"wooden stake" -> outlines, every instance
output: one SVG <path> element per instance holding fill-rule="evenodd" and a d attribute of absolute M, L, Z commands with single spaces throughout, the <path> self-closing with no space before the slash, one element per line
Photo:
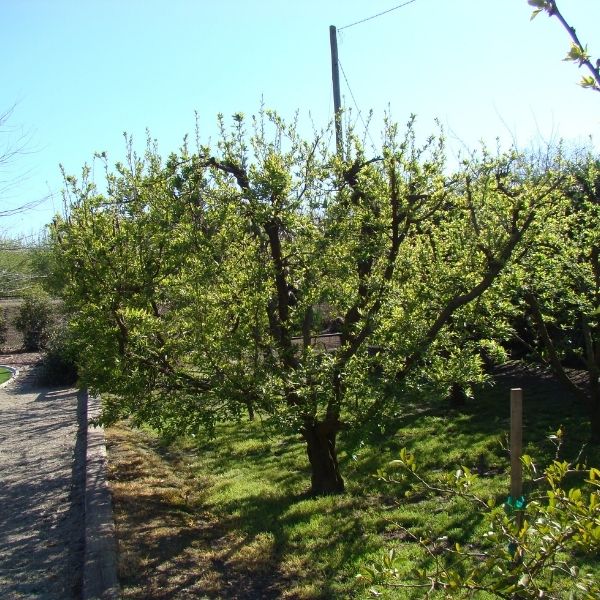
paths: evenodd
<path fill-rule="evenodd" d="M 522 496 L 523 488 L 521 455 L 522 457 L 522 412 L 523 390 L 520 388 L 512 388 L 510 393 L 511 409 L 510 451 L 511 465 L 511 475 L 510 494 L 515 501 Z"/>

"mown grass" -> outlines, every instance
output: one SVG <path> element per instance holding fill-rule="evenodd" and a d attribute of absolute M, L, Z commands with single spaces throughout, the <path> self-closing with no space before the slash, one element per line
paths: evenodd
<path fill-rule="evenodd" d="M 1 384 L 9 380 L 11 376 L 11 372 L 7 369 L 0 367 L 0 384 Z"/>
<path fill-rule="evenodd" d="M 515 372 L 501 377 L 493 388 L 479 390 L 476 399 L 461 411 L 450 411 L 442 401 L 414 406 L 380 432 L 359 431 L 342 435 L 340 442 L 340 464 L 347 483 L 345 495 L 312 499 L 307 494 L 309 474 L 304 447 L 297 436 L 273 438 L 258 421 L 219 425 L 214 439 L 186 439 L 167 445 L 151 434 L 120 427 L 108 431 L 112 482 L 120 547 L 120 572 L 124 598 L 274 598 L 301 599 L 372 598 L 372 592 L 354 576 L 392 547 L 398 551 L 400 571 L 410 572 L 421 559 L 406 534 L 447 536 L 449 543 L 478 542 L 482 535 L 480 516 L 468 502 L 424 495 L 405 497 L 403 485 L 380 482 L 374 474 L 387 467 L 403 446 L 414 452 L 425 469 L 448 470 L 463 465 L 484 472 L 474 491 L 503 501 L 508 491 L 508 457 L 506 446 L 509 412 L 508 389 L 520 383 L 525 389 L 524 449 L 543 465 L 552 459 L 557 449 L 545 438 L 562 424 L 566 441 L 563 453 L 568 457 L 578 454 L 587 433 L 583 410 L 549 380 Z M 422 598 L 423 591 L 378 588 L 382 598 Z M 582 456 L 598 466 L 600 457 L 596 449 L 585 449 Z"/>

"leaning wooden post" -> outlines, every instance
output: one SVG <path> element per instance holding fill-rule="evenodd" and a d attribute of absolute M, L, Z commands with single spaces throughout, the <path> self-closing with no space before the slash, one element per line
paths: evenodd
<path fill-rule="evenodd" d="M 510 494 L 515 501 L 522 496 L 523 487 L 522 478 L 522 464 L 521 460 L 522 452 L 522 410 L 523 390 L 520 388 L 512 388 L 510 393 L 511 407 L 510 453 L 511 461 L 511 473 Z"/>

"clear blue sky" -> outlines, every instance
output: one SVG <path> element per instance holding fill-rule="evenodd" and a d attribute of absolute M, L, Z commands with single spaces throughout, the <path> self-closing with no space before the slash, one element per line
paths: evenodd
<path fill-rule="evenodd" d="M 124 157 L 123 131 L 133 134 L 136 147 L 143 151 L 147 127 L 165 154 L 177 148 L 184 134 L 194 132 L 194 111 L 199 111 L 202 134 L 214 137 L 215 114 L 255 113 L 263 96 L 266 105 L 289 117 L 297 110 L 309 133 L 309 114 L 319 126 L 327 124 L 332 112 L 329 25 L 343 26 L 400 4 L 402 0 L 300 0 L 0 0 L 0 49 L 3 59 L 0 111 L 17 103 L 9 124 L 13 131 L 0 134 L 0 148 L 22 131 L 29 135 L 28 151 L 0 174 L 0 179 L 19 178 L 18 183 L 0 197 L 0 210 L 51 195 L 37 210 L 0 221 L 0 232 L 10 235 L 37 232 L 62 207 L 59 162 L 75 175 L 95 151 L 106 151 L 113 162 Z M 557 21 L 541 15 L 531 23 L 527 0 L 419 0 L 383 16 L 339 32 L 340 60 L 360 109 L 376 113 L 370 132 L 377 141 L 383 114 L 389 104 L 393 117 L 402 123 L 415 112 L 423 135 L 433 132 L 433 120 L 439 117 L 453 144 L 475 147 L 480 139 L 492 142 L 499 136 L 506 146 L 514 139 L 521 147 L 562 137 L 576 143 L 600 139 L 600 94 L 587 91 L 576 85 L 582 73 L 571 63 L 561 62 L 569 47 L 568 37 Z M 559 6 L 595 55 L 600 56 L 600 0 L 559 0 Z M 348 87 L 342 77 L 344 105 L 354 106 Z"/>

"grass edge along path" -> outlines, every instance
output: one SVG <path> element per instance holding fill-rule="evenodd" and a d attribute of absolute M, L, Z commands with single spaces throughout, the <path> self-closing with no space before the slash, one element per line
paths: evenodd
<path fill-rule="evenodd" d="M 4 367 L 0 366 L 0 385 L 1 385 L 6 382 L 12 377 L 13 373 L 8 369 Z"/>
<path fill-rule="evenodd" d="M 508 487 L 508 460 L 503 439 L 508 424 L 507 389 L 515 382 L 507 381 L 483 392 L 473 405 L 461 412 L 449 413 L 445 405 L 425 407 L 403 417 L 395 429 L 370 440 L 342 439 L 340 457 L 348 483 L 348 492 L 341 496 L 314 499 L 306 496 L 308 472 L 303 447 L 297 438 L 270 438 L 257 422 L 220 426 L 214 440 L 187 439 L 166 445 L 150 432 L 132 429 L 121 425 L 106 430 L 119 550 L 120 578 L 124 600 L 176 598 L 297 599 L 373 598 L 371 591 L 354 578 L 359 571 L 393 547 L 407 573 L 415 567 L 415 548 L 406 537 L 404 527 L 417 535 L 434 534 L 447 537 L 449 544 L 481 539 L 480 518 L 467 503 L 428 496 L 404 496 L 406 490 L 377 481 L 375 473 L 395 457 L 402 446 L 414 451 L 428 469 L 449 469 L 461 464 L 483 471 L 480 492 L 504 500 Z M 553 457 L 554 448 L 544 438 L 561 423 L 572 443 L 566 451 L 572 454 L 580 444 L 582 414 L 570 399 L 542 380 L 534 391 L 526 386 L 525 450 L 542 464 Z M 406 591 L 379 589 L 382 598 L 420 598 L 423 590 Z"/>

